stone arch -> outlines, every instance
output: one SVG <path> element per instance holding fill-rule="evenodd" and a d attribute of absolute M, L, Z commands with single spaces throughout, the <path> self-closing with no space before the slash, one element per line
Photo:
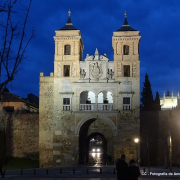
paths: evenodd
<path fill-rule="evenodd" d="M 100 115 L 95 114 L 97 115 L 93 115 L 86 117 L 82 120 L 76 125 L 75 134 L 75 135 L 79 136 L 79 133 L 81 128 L 83 124 L 92 119 L 94 119 L 94 120 L 98 118 L 99 119 L 103 120 L 111 127 L 113 132 L 114 132 L 114 136 L 118 135 L 117 134 L 117 128 L 116 126 L 111 119 L 106 116 Z"/>
<path fill-rule="evenodd" d="M 80 94 L 80 104 L 86 104 L 89 96 L 91 96 L 89 100 L 92 102 L 90 103 L 95 103 L 95 98 L 96 94 L 92 91 L 90 90 L 86 90 L 88 91 L 82 91 Z"/>
<path fill-rule="evenodd" d="M 102 90 L 98 92 L 98 103 L 104 103 L 104 100 L 109 100 L 108 101 L 108 103 L 113 103 L 114 95 L 112 92 L 113 91 L 106 90 Z M 107 99 L 105 99 L 104 95 L 105 95 L 104 93 L 106 93 L 106 96 Z M 101 99 L 100 96 L 101 92 L 103 96 L 102 97 Z M 110 92 L 112 95 L 112 97 L 110 97 Z M 102 100 L 102 98 L 103 98 L 103 99 Z"/>
<path fill-rule="evenodd" d="M 84 89 L 79 91 L 79 96 L 80 96 L 82 92 L 87 91 L 92 91 L 95 95 L 96 97 L 97 93 L 97 92 L 92 89 L 88 90 L 90 89 Z"/>

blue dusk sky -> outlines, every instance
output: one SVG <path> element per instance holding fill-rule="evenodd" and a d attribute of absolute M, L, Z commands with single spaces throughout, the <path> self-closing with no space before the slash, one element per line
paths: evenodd
<path fill-rule="evenodd" d="M 145 74 L 148 73 L 154 96 L 157 90 L 162 98 L 162 96 L 164 91 L 173 91 L 176 96 L 178 91 L 180 91 L 180 11 L 180 0 L 120 0 L 68 0 L 33 0 L 29 15 L 26 33 L 28 38 L 28 36 L 33 26 L 35 30 L 35 36 L 28 47 L 25 61 L 21 64 L 21 68 L 15 79 L 8 87 L 11 92 L 25 98 L 28 93 L 32 93 L 39 97 L 39 76 L 40 72 L 44 72 L 45 76 L 49 76 L 54 70 L 54 39 L 55 31 L 65 26 L 68 18 L 68 10 L 71 9 L 71 19 L 74 27 L 80 30 L 84 44 L 83 59 L 86 57 L 86 54 L 94 55 L 96 47 L 102 56 L 105 52 L 111 61 L 113 60 L 112 39 L 113 32 L 120 28 L 124 22 L 124 12 L 127 11 L 127 19 L 130 26 L 140 32 L 141 39 L 140 44 L 140 78 L 141 84 L 140 91 L 142 91 L 142 85 L 144 81 Z M 20 4 L 17 8 L 21 11 L 15 15 L 15 20 L 20 21 L 23 16 L 22 6 Z M 29 0 L 23 1 L 21 0 L 21 3 L 27 3 Z"/>

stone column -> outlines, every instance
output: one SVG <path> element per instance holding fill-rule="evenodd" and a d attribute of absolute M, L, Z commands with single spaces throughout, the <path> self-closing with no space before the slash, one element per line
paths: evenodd
<path fill-rule="evenodd" d="M 98 95 L 96 95 L 95 98 L 95 110 L 98 110 Z"/>

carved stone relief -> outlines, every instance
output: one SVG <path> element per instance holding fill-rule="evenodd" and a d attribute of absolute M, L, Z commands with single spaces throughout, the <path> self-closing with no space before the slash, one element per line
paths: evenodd
<path fill-rule="evenodd" d="M 136 68 L 136 63 L 133 63 L 133 76 L 136 76 L 137 66 Z"/>
<path fill-rule="evenodd" d="M 61 70 L 62 66 L 61 68 L 61 63 L 58 63 L 57 66 L 57 76 L 60 77 L 61 77 Z"/>
<path fill-rule="evenodd" d="M 76 63 L 72 63 L 72 77 L 75 77 L 76 75 Z"/>
<path fill-rule="evenodd" d="M 118 63 L 117 66 L 117 76 L 120 77 L 121 75 L 121 63 Z"/>
<path fill-rule="evenodd" d="M 100 63 L 99 65 L 98 62 L 95 63 L 91 64 L 90 65 L 90 70 L 92 77 L 93 77 L 97 80 L 102 76 L 103 72 L 102 68 L 102 64 Z"/>

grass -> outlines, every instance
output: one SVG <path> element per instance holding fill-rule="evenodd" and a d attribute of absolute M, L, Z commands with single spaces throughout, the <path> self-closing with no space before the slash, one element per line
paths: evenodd
<path fill-rule="evenodd" d="M 25 169 L 38 168 L 39 166 L 39 161 L 37 160 L 33 160 L 25 158 L 12 158 L 10 159 L 4 164 L 3 169 L 8 170 L 17 169 L 21 169 L 21 168 Z"/>

